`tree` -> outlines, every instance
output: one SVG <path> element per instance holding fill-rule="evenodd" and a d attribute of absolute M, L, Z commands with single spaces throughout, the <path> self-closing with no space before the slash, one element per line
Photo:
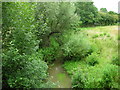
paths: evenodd
<path fill-rule="evenodd" d="M 45 34 L 44 32 L 44 36 L 42 32 L 42 37 L 43 35 L 42 39 L 44 43 L 42 44 L 45 46 L 49 46 L 50 41 L 49 40 L 50 37 L 54 34 L 60 33 L 64 31 L 65 30 L 69 29 L 72 23 L 76 23 L 78 20 L 78 16 L 74 13 L 75 11 L 74 3 L 65 2 L 67 3 L 61 2 L 57 2 L 59 3 L 38 3 L 38 7 L 37 10 L 41 12 L 39 12 L 39 15 L 36 17 L 39 18 L 41 17 L 41 14 L 40 13 L 43 12 L 42 15 L 43 18 L 42 19 L 42 20 L 44 23 L 46 28 L 44 30 Z M 41 32 L 41 30 L 39 29 L 41 26 L 39 25 L 38 27 L 38 31 Z M 38 22 L 41 20 L 41 18 L 39 21 L 37 18 Z M 38 12 L 36 13 L 38 14 Z"/>
<path fill-rule="evenodd" d="M 14 88 L 42 88 L 45 84 L 45 80 L 47 76 L 47 70 L 48 66 L 47 65 L 43 60 L 41 52 L 37 52 L 38 48 L 38 41 L 35 34 L 35 30 L 36 24 L 34 23 L 35 21 L 34 10 L 36 6 L 36 3 L 29 3 L 15 2 L 17 3 L 9 2 L 4 2 L 2 6 L 3 12 L 3 52 L 2 56 L 3 60 L 3 88 L 7 87 Z"/>
<path fill-rule="evenodd" d="M 111 14 L 115 14 L 113 15 L 117 14 L 117 13 L 113 11 L 109 11 L 108 13 Z"/>
<path fill-rule="evenodd" d="M 99 25 L 112 25 L 118 22 L 118 15 L 111 14 L 107 13 L 99 12 L 99 23 L 98 21 Z"/>
<path fill-rule="evenodd" d="M 105 8 L 101 8 L 100 11 L 106 13 L 107 13 L 107 9 Z"/>
<path fill-rule="evenodd" d="M 98 16 L 98 12 L 97 8 L 93 5 L 93 2 L 78 2 L 75 4 L 76 8 L 76 12 L 80 17 L 80 21 L 82 21 L 82 24 L 85 26 L 89 25 L 93 25 L 97 22 L 97 18 L 96 17 Z"/>

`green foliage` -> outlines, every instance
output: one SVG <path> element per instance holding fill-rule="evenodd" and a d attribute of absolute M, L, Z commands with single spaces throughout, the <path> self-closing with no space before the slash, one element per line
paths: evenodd
<path fill-rule="evenodd" d="M 47 76 L 47 70 L 48 66 L 47 65 L 43 60 L 41 52 L 37 52 L 38 48 L 38 44 L 39 42 L 36 37 L 35 33 L 34 14 L 35 3 L 21 3 L 15 2 L 17 3 L 9 2 L 11 3 L 6 2 L 8 3 L 3 3 L 3 34 L 3 56 L 2 54 L 3 60 L 3 89 L 4 87 L 19 88 L 40 88 L 45 87 L 47 83 L 45 83 Z"/>
<path fill-rule="evenodd" d="M 107 9 L 105 8 L 101 8 L 100 11 L 106 13 L 107 13 Z"/>
<path fill-rule="evenodd" d="M 3 60 L 3 87 L 20 88 L 46 88 L 54 87 L 54 83 L 47 81 L 47 70 L 48 68 L 47 63 L 50 63 L 57 58 L 62 56 L 68 60 L 72 59 L 73 60 L 78 60 L 85 58 L 88 64 L 86 62 L 80 63 L 75 62 L 74 65 L 65 64 L 69 66 L 65 69 L 71 70 L 68 72 L 73 75 L 73 87 L 89 87 L 87 88 L 96 87 L 106 87 L 104 88 L 111 87 L 117 87 L 116 80 L 118 81 L 117 72 L 112 71 L 117 68 L 117 65 L 119 65 L 117 56 L 113 57 L 113 64 L 109 65 L 102 69 L 106 69 L 104 72 L 99 66 L 99 70 L 96 64 L 98 64 L 98 60 L 100 59 L 99 55 L 101 50 L 100 45 L 103 45 L 94 39 L 92 44 L 89 42 L 93 40 L 89 40 L 84 32 L 82 32 L 81 28 L 75 28 L 84 25 L 97 25 L 94 23 L 98 23 L 98 25 L 111 25 L 118 22 L 118 18 L 116 13 L 111 12 L 107 13 L 101 12 L 98 13 L 97 9 L 92 2 L 87 3 L 83 3 L 79 2 L 75 3 L 66 2 L 66 3 L 62 2 L 52 3 L 54 2 L 48 3 L 47 2 L 39 3 L 9 2 L 3 2 L 2 9 L 3 17 L 3 24 L 2 22 L 3 28 L 2 34 L 3 46 L 3 52 L 2 56 Z M 85 64 L 87 66 L 83 65 L 85 69 L 79 71 L 76 67 L 80 65 Z M 99 77 L 93 72 L 96 72 L 99 71 L 101 72 L 99 74 L 103 77 Z M 111 35 L 104 33 L 99 36 L 107 35 L 108 38 Z M 64 75 L 60 75 L 59 78 L 64 77 Z M 98 37 L 97 33 L 93 38 Z M 90 67 L 89 65 L 93 66 L 95 67 Z M 109 40 L 109 44 L 112 45 L 110 42 Z M 72 70 L 73 66 L 75 68 Z M 108 70 L 105 68 L 110 68 Z M 88 75 L 85 73 L 88 72 Z M 71 31 L 68 30 L 71 29 Z M 97 69 L 94 68 L 97 67 Z M 112 78 L 115 77 L 115 79 Z"/>
<path fill-rule="evenodd" d="M 98 18 L 99 23 L 98 21 L 99 25 L 112 25 L 118 22 L 118 15 L 116 14 L 112 15 L 114 14 L 105 13 L 101 12 L 98 12 L 99 15 Z"/>
<path fill-rule="evenodd" d="M 99 55 L 95 52 L 93 53 L 86 58 L 87 63 L 92 66 L 95 66 L 93 65 L 98 64 L 99 59 Z"/>
<path fill-rule="evenodd" d="M 58 53 L 59 49 L 60 51 L 59 47 L 60 49 L 59 45 L 55 39 L 55 37 L 51 37 L 50 40 L 51 43 L 49 47 L 46 47 L 42 48 L 42 52 L 44 56 L 44 60 L 49 63 L 50 63 L 56 59 L 59 55 L 58 54 L 56 56 L 56 53 Z"/>
<path fill-rule="evenodd" d="M 85 83 L 87 79 L 86 80 L 86 76 L 84 76 L 84 73 L 80 71 L 77 71 L 72 78 L 72 88 L 85 88 Z"/>
<path fill-rule="evenodd" d="M 47 64 L 43 61 L 42 60 L 42 55 L 39 51 L 39 53 L 35 53 L 31 55 L 20 55 L 18 52 L 18 50 L 12 47 L 8 50 L 10 51 L 5 52 L 3 56 L 3 61 L 4 59 L 3 65 L 4 69 L 3 67 L 3 76 L 7 78 L 8 85 L 12 88 L 39 88 L 43 87 L 45 79 L 46 79 L 47 75 L 47 68 L 48 68 Z M 7 82 L 5 81 L 3 80 L 3 82 Z"/>
<path fill-rule="evenodd" d="M 94 52 L 95 53 L 100 54 L 101 50 L 100 43 L 96 41 L 99 41 L 97 40 L 93 40 L 90 45 L 91 45 L 91 47 L 89 53 L 90 54 Z"/>
<path fill-rule="evenodd" d="M 75 8 L 74 3 L 65 2 L 67 3 L 61 2 L 56 3 L 54 2 L 48 2 L 50 3 L 44 2 L 46 3 L 37 3 L 37 8 L 36 19 L 38 24 L 37 26 L 37 30 L 39 38 L 42 38 L 42 42 L 43 42 L 42 46 L 50 46 L 49 45 L 50 42 L 48 42 L 51 36 L 55 34 L 56 33 L 61 33 L 66 30 L 72 27 L 71 26 L 73 23 L 74 25 L 78 22 L 79 18 L 74 12 L 75 12 Z M 46 44 L 47 42 L 47 45 Z"/>
<path fill-rule="evenodd" d="M 82 21 L 82 25 L 86 26 L 89 25 L 94 25 L 97 21 L 97 19 L 96 19 L 98 15 L 97 11 L 98 13 L 97 9 L 93 4 L 93 2 L 78 2 L 74 5 L 76 5 L 76 12 L 80 17 L 80 21 Z"/>
<path fill-rule="evenodd" d="M 18 72 L 12 75 L 14 76 L 11 76 L 9 80 L 8 81 L 8 82 L 11 87 L 18 88 L 22 87 L 29 88 L 41 88 L 43 83 L 43 80 L 45 80 L 47 75 L 46 73 L 47 71 L 47 64 L 44 62 L 40 60 L 38 60 L 40 59 L 36 57 L 36 54 L 35 56 L 28 58 L 29 62 L 27 62 L 27 64 L 25 68 L 23 69 L 25 70 L 16 71 Z"/>
<path fill-rule="evenodd" d="M 64 51 L 64 55 L 65 57 L 69 57 L 70 60 L 71 58 L 72 57 L 78 59 L 80 59 L 84 57 L 90 53 L 90 44 L 88 40 L 83 33 L 78 33 L 80 32 L 76 33 L 71 33 L 64 35 L 64 41 L 65 39 L 64 44 L 62 50 Z"/>
<path fill-rule="evenodd" d="M 107 13 L 112 14 L 117 14 L 117 13 L 113 11 L 110 11 Z"/>
<path fill-rule="evenodd" d="M 4 47 L 6 48 L 9 44 L 10 46 L 11 39 L 12 41 L 15 37 L 16 38 L 22 41 L 22 39 L 24 43 L 26 39 L 26 42 L 28 42 L 30 36 L 30 39 L 33 38 L 32 36 L 28 35 L 25 34 L 31 34 L 31 30 L 33 30 L 34 26 L 33 21 L 34 23 L 34 8 L 35 8 L 34 4 L 26 3 L 21 3 L 17 2 L 17 3 L 10 2 L 10 4 L 8 1 L 7 3 L 3 3 L 3 8 L 2 6 L 3 12 L 3 30 L 2 34 L 3 38 L 3 49 Z M 26 38 L 24 41 L 24 37 L 26 36 Z M 21 43 L 23 42 L 19 42 L 19 44 Z M 31 43 L 31 47 L 33 46 Z M 21 36 L 22 34 L 23 36 L 23 37 Z M 16 44 L 18 42 L 17 40 Z M 29 50 L 31 50 L 30 48 Z M 20 36 L 22 37 L 19 37 Z M 24 44 L 23 45 L 24 47 Z"/>
<path fill-rule="evenodd" d="M 70 25 L 76 23 L 78 20 L 78 16 L 73 12 L 75 12 L 75 8 L 73 3 L 71 3 L 67 2 L 67 3 L 62 2 L 60 3 L 49 3 L 49 5 L 47 7 L 47 13 L 49 21 L 48 24 L 50 25 L 48 25 L 51 29 L 51 31 L 57 32 L 57 31 L 61 32 L 62 31 L 70 28 Z"/>
<path fill-rule="evenodd" d="M 120 62 L 117 54 L 115 55 L 113 55 L 112 59 L 112 63 L 116 65 L 120 66 Z"/>
<path fill-rule="evenodd" d="M 118 69 L 118 67 L 114 65 L 110 64 L 108 64 L 102 67 L 97 66 L 99 67 L 87 67 L 86 65 L 86 69 L 83 69 L 79 68 L 73 73 L 72 78 L 72 82 L 73 88 L 118 88 L 118 84 L 117 80 L 119 80 Z"/>
<path fill-rule="evenodd" d="M 44 60 L 49 63 L 50 63 L 55 60 L 55 52 L 54 48 L 50 47 L 46 47 L 48 48 L 43 48 L 42 52 L 44 55 Z"/>
<path fill-rule="evenodd" d="M 118 88 L 119 82 L 120 81 L 118 71 L 119 66 L 118 59 L 118 55 L 116 54 L 115 53 L 117 53 L 117 50 L 118 48 L 116 44 L 117 42 L 117 40 L 112 39 L 113 36 L 114 38 L 114 34 L 110 40 L 107 36 L 104 40 L 100 38 L 91 38 L 92 34 L 94 35 L 94 33 L 90 32 L 90 34 L 88 34 L 89 40 L 91 43 L 91 49 L 90 47 L 91 54 L 90 54 L 87 56 L 86 56 L 79 61 L 74 61 L 73 59 L 70 61 L 66 61 L 63 66 L 64 66 L 65 70 L 71 75 L 72 79 L 72 87 L 75 88 L 108 88 Z M 96 30 L 99 30 L 96 32 L 102 31 L 102 33 L 98 34 L 98 35 L 102 34 L 102 36 L 106 36 L 110 33 L 107 33 L 108 30 L 108 32 L 110 31 L 107 26 L 106 30 L 102 29 L 106 32 L 104 34 L 101 29 L 103 28 L 98 29 L 98 26 Z M 111 43 L 114 41 L 116 43 Z M 86 29 L 85 33 L 87 31 Z M 110 52 L 110 53 L 107 52 L 111 51 Z M 75 32 L 78 33 L 80 32 Z M 111 30 L 113 30 L 112 28 Z M 78 35 L 80 35 L 79 33 Z M 112 54 L 113 56 L 112 58 Z M 81 31 L 82 33 L 82 30 Z"/>
<path fill-rule="evenodd" d="M 118 83 L 116 83 L 116 80 L 119 80 L 118 69 L 118 67 L 117 66 L 108 64 L 108 66 L 107 64 L 103 71 L 102 79 L 99 81 L 101 86 L 104 88 L 118 88 Z"/>

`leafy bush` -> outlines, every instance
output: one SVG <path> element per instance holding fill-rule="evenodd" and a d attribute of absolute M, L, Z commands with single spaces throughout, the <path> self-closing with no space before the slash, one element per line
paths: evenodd
<path fill-rule="evenodd" d="M 87 63 L 92 66 L 95 66 L 93 65 L 98 64 L 99 58 L 98 54 L 94 52 L 95 53 L 93 53 L 86 58 Z"/>
<path fill-rule="evenodd" d="M 107 13 L 102 12 L 98 12 L 98 21 L 99 25 L 112 25 L 118 22 L 118 15 L 116 13 L 115 15 Z"/>
<path fill-rule="evenodd" d="M 42 59 L 42 54 L 40 52 L 38 53 L 33 54 L 29 56 L 24 55 L 20 55 L 17 50 L 18 49 L 12 48 L 10 50 L 3 55 L 3 76 L 7 78 L 7 81 L 2 80 L 4 81 L 2 82 L 7 82 L 10 87 L 13 88 L 40 88 L 44 87 L 46 83 L 45 83 L 47 76 L 47 70 L 48 68 L 47 63 L 45 63 Z"/>
<path fill-rule="evenodd" d="M 15 2 L 17 3 L 9 2 L 5 2 L 7 3 L 3 3 L 3 26 L 3 44 L 3 56 L 2 54 L 3 60 L 3 88 L 9 87 L 14 88 L 42 88 L 46 83 L 47 74 L 47 70 L 48 66 L 47 65 L 43 60 L 41 52 L 37 52 L 38 48 L 38 44 L 39 42 L 36 37 L 35 32 L 35 26 L 34 22 L 35 20 L 34 13 L 35 3 L 29 3 Z"/>
<path fill-rule="evenodd" d="M 50 47 L 45 47 L 47 48 L 43 48 L 42 52 L 44 56 L 43 58 L 45 59 L 43 60 L 49 63 L 53 61 L 54 59 L 55 61 L 55 57 L 53 56 L 55 56 L 55 52 L 54 48 Z"/>
<path fill-rule="evenodd" d="M 118 84 L 120 79 L 119 80 L 118 67 L 117 66 L 110 64 L 108 64 L 108 66 L 107 64 L 103 70 L 103 74 L 101 80 L 99 82 L 101 87 L 104 88 L 118 88 Z"/>
<path fill-rule="evenodd" d="M 87 67 L 86 69 L 82 69 L 78 68 L 74 73 L 72 77 L 72 84 L 73 88 L 118 88 L 119 81 L 117 80 L 119 80 L 118 67 L 116 65 L 108 64 L 107 65 L 100 67 L 102 66 L 92 67 Z"/>
<path fill-rule="evenodd" d="M 78 71 L 73 75 L 72 80 L 72 88 L 85 88 L 85 82 L 87 81 L 87 77 L 85 76 L 83 72 L 79 71 Z"/>
<path fill-rule="evenodd" d="M 65 58 L 66 57 L 71 57 L 69 58 L 73 57 L 79 59 L 80 59 L 86 56 L 86 54 L 87 56 L 90 51 L 90 45 L 89 41 L 85 36 L 83 33 L 78 33 L 80 32 L 76 33 L 71 33 L 64 35 L 64 41 L 65 39 L 63 46 L 62 50 L 63 50 Z"/>
<path fill-rule="evenodd" d="M 59 45 L 55 39 L 55 37 L 52 37 L 50 40 L 50 45 L 51 46 L 42 48 L 42 52 L 44 56 L 45 57 L 43 57 L 46 62 L 50 63 L 57 58 L 59 54 L 56 55 L 57 52 L 58 54 L 59 49 Z"/>
<path fill-rule="evenodd" d="M 90 53 L 90 54 L 94 52 L 98 53 L 99 55 L 101 50 L 101 49 L 98 45 L 98 43 L 93 41 L 91 44 Z"/>

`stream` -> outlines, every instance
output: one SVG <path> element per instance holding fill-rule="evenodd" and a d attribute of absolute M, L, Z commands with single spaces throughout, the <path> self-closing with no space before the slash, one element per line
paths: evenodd
<path fill-rule="evenodd" d="M 61 60 L 55 60 L 53 64 L 54 65 L 49 65 L 49 67 L 48 71 L 49 75 L 48 80 L 53 81 L 51 82 L 57 83 L 57 87 L 55 88 L 71 88 L 71 79 L 67 73 L 62 66 L 62 64 Z"/>

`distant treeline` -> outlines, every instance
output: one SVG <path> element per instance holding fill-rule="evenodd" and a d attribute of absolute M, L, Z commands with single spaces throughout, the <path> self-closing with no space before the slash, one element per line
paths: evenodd
<path fill-rule="evenodd" d="M 98 9 L 94 6 L 93 2 L 78 2 L 74 5 L 76 6 L 76 11 L 79 16 L 80 16 L 81 25 L 84 26 L 94 26 L 98 25 L 96 26 L 101 25 L 114 25 L 114 24 L 119 22 L 117 21 L 120 21 L 118 17 L 119 14 L 120 16 L 120 14 L 117 13 L 113 11 L 109 11 L 109 13 L 106 8 L 101 8 L 99 12 Z"/>

